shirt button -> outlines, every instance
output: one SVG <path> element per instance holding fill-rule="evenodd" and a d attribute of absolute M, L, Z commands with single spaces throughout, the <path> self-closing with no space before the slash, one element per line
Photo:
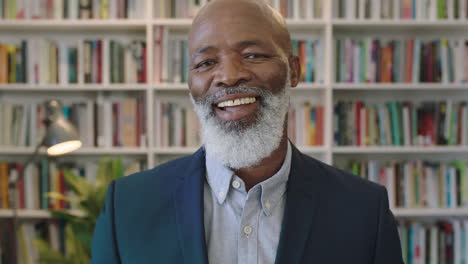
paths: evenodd
<path fill-rule="evenodd" d="M 239 181 L 235 180 L 232 182 L 232 187 L 236 189 L 238 189 L 241 185 L 241 183 Z"/>
<path fill-rule="evenodd" d="M 224 197 L 224 193 L 225 192 L 222 191 L 218 192 L 218 197 L 221 199 L 225 198 Z"/>
<path fill-rule="evenodd" d="M 245 226 L 243 230 L 246 235 L 248 235 L 252 233 L 252 228 L 249 226 Z"/>
<path fill-rule="evenodd" d="M 265 207 L 266 209 L 270 209 L 271 205 L 269 201 L 267 200 L 265 203 Z"/>

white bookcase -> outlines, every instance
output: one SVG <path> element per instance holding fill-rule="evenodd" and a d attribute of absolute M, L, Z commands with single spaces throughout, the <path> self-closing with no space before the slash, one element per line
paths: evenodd
<path fill-rule="evenodd" d="M 408 36 L 414 34 L 429 36 L 468 34 L 468 20 L 407 20 L 401 21 L 397 19 L 337 19 L 333 14 L 335 1 L 323 0 L 323 17 L 319 19 L 287 19 L 287 23 L 293 37 L 311 36 L 320 38 L 325 44 L 324 60 L 321 65 L 324 71 L 324 82 L 319 84 L 313 83 L 302 83 L 292 91 L 293 98 L 309 98 L 323 104 L 325 111 L 324 145 L 319 147 L 306 147 L 298 146 L 303 152 L 330 164 L 340 163 L 352 158 L 394 159 L 411 158 L 418 159 L 422 157 L 434 159 L 468 159 L 468 146 L 420 147 L 341 147 L 333 145 L 333 105 L 338 99 L 355 98 L 385 99 L 400 98 L 417 99 L 422 97 L 429 98 L 468 98 L 468 84 L 417 84 L 395 83 L 381 84 L 335 83 L 334 64 L 334 38 L 342 36 Z M 155 18 L 153 12 L 159 0 L 146 0 L 145 6 L 146 17 L 136 20 L 0 20 L 0 39 L 16 37 L 26 39 L 36 36 L 48 36 L 64 38 L 84 38 L 91 37 L 108 38 L 116 36 L 125 39 L 145 39 L 147 44 L 147 84 L 110 84 L 106 81 L 102 84 L 37 85 L 31 84 L 10 84 L 0 85 L 0 100 L 36 100 L 43 97 L 53 97 L 61 100 L 72 97 L 95 97 L 99 93 L 119 94 L 129 92 L 146 94 L 147 105 L 146 109 L 147 145 L 139 148 L 84 148 L 72 154 L 67 158 L 78 159 L 108 155 L 118 155 L 147 161 L 148 169 L 176 157 L 193 153 L 197 148 L 162 148 L 155 145 L 157 130 L 154 126 L 155 115 L 154 102 L 160 98 L 175 96 L 188 101 L 188 86 L 182 83 L 157 83 L 152 79 L 154 46 L 153 44 L 155 27 L 162 26 L 169 28 L 169 34 L 186 34 L 190 27 L 191 19 L 182 18 L 178 19 Z M 468 217 L 468 209 L 392 209 L 396 217 Z M 9 147 L 0 147 L 0 160 L 22 162 L 34 150 L 30 148 Z M 20 210 L 20 216 L 29 219 L 49 217 L 46 212 L 34 210 Z M 8 210 L 0 210 L 0 218 L 9 218 L 13 214 Z M 273 0 L 273 5 L 279 7 L 279 0 Z"/>

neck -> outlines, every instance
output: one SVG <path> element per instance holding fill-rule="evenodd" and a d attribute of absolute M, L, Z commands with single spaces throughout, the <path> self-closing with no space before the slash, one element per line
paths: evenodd
<path fill-rule="evenodd" d="M 252 167 L 238 169 L 233 171 L 244 181 L 247 191 L 254 186 L 259 183 L 266 180 L 274 175 L 281 167 L 284 161 L 287 151 L 287 136 L 285 131 L 281 140 L 279 147 L 275 150 L 267 157 L 262 160 L 259 164 Z"/>

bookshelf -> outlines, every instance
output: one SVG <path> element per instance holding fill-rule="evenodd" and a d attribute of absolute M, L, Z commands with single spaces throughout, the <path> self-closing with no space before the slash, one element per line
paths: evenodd
<path fill-rule="evenodd" d="M 394 146 L 339 146 L 334 143 L 334 105 L 340 100 L 363 100 L 367 102 L 379 102 L 405 100 L 420 102 L 426 100 L 468 100 L 468 82 L 432 82 L 428 83 L 412 82 L 379 82 L 365 83 L 336 81 L 337 55 L 335 46 L 337 39 L 376 37 L 383 39 L 420 37 L 429 40 L 437 38 L 456 38 L 467 41 L 468 25 L 467 12 L 461 8 L 468 6 L 465 0 L 457 0 L 460 4 L 460 13 L 456 16 L 437 17 L 432 9 L 427 16 L 420 15 L 427 11 L 415 11 L 415 17 L 401 18 L 403 1 L 355 0 L 361 3 L 394 3 L 393 7 L 388 4 L 379 7 L 384 8 L 393 8 L 390 16 L 382 16 L 390 13 L 385 9 L 380 17 L 372 7 L 368 19 L 360 15 L 364 9 L 358 5 L 354 7 L 358 16 L 339 16 L 339 7 L 345 2 L 355 3 L 355 1 L 335 0 L 331 1 L 319 0 L 308 1 L 300 0 L 291 0 L 293 4 L 313 4 L 315 9 L 319 8 L 323 11 L 321 15 L 301 14 L 295 6 L 286 20 L 293 39 L 319 39 L 324 44 L 323 61 L 317 63 L 323 72 L 322 82 L 301 83 L 292 90 L 292 102 L 302 103 L 304 99 L 324 106 L 323 146 L 298 146 L 301 151 L 327 163 L 341 166 L 350 160 L 403 160 L 424 159 L 442 161 L 460 160 L 468 161 L 468 145 Z M 28 19 L 22 20 L 0 19 L 0 36 L 8 36 L 8 39 L 27 39 L 39 36 L 44 38 L 83 39 L 103 38 L 108 40 L 116 38 L 128 41 L 138 39 L 146 41 L 146 82 L 133 84 L 121 83 L 110 83 L 108 77 L 104 78 L 102 83 L 50 84 L 17 83 L 13 84 L 0 84 L 0 102 L 16 98 L 24 98 L 38 102 L 36 98 L 47 98 L 52 96 L 66 101 L 68 97 L 81 96 L 94 101 L 100 94 L 110 94 L 125 95 L 129 93 L 145 96 L 145 110 L 146 142 L 139 147 L 86 147 L 72 154 L 69 158 L 77 160 L 104 155 L 120 155 L 145 162 L 149 168 L 174 158 L 193 153 L 197 147 L 174 147 L 158 145 L 161 128 L 157 126 L 157 113 L 155 106 L 158 101 L 173 100 L 189 105 L 187 84 L 183 83 L 170 83 L 158 80 L 154 77 L 159 65 L 155 61 L 158 48 L 155 43 L 156 35 L 159 29 L 164 29 L 169 38 L 184 39 L 189 31 L 192 19 L 187 17 L 175 18 L 160 15 L 160 0 L 144 0 L 144 15 L 135 19 Z M 468 210 L 464 208 L 391 208 L 398 219 L 468 219 Z M 21 161 L 32 151 L 31 147 L 0 146 L 0 161 Z M 20 210 L 20 217 L 27 219 L 48 218 L 48 213 L 44 211 Z M 284 8 L 283 0 L 266 0 L 276 8 Z M 11 217 L 10 210 L 0 209 L 0 219 Z M 424 0 L 424 2 L 435 4 L 438 0 Z M 108 53 L 104 52 L 104 60 L 108 59 Z M 208 0 L 201 0 L 203 5 Z"/>
<path fill-rule="evenodd" d="M 292 92 L 292 97 L 304 97 L 315 98 L 322 102 L 325 110 L 324 139 L 324 146 L 298 146 L 302 151 L 327 163 L 334 164 L 334 159 L 352 158 L 355 154 L 404 154 L 410 156 L 414 154 L 439 154 L 448 153 L 454 156 L 467 152 L 468 146 L 433 146 L 427 147 L 405 146 L 369 146 L 365 147 L 347 146 L 336 146 L 333 141 L 333 106 L 336 99 L 350 94 L 359 97 L 363 95 L 370 98 L 392 95 L 403 98 L 409 90 L 412 96 L 428 92 L 436 96 L 443 93 L 460 93 L 465 95 L 468 85 L 463 83 L 339 83 L 334 81 L 334 52 L 335 38 L 343 36 L 373 36 L 381 34 L 382 30 L 394 35 L 405 35 L 424 31 L 423 35 L 435 36 L 439 33 L 449 29 L 456 33 L 468 31 L 467 19 L 403 19 L 393 18 L 389 19 L 369 18 L 338 18 L 336 14 L 338 0 L 321 2 L 322 16 L 317 18 L 299 18 L 295 13 L 286 20 L 294 40 L 312 36 L 323 41 L 325 49 L 322 66 L 324 71 L 323 83 L 301 83 Z M 191 18 L 171 18 L 161 17 L 155 11 L 160 4 L 158 0 L 145 0 L 145 16 L 137 19 L 0 19 L 0 34 L 6 35 L 12 33 L 19 38 L 27 39 L 39 33 L 42 36 L 85 39 L 100 36 L 110 39 L 114 37 L 131 40 L 136 38 L 146 40 L 147 46 L 146 62 L 147 82 L 142 84 L 110 83 L 108 79 L 99 84 L 93 83 L 63 84 L 36 84 L 30 83 L 0 84 L 0 99 L 24 96 L 24 92 L 42 95 L 55 95 L 60 99 L 69 94 L 90 94 L 94 97 L 97 93 L 114 92 L 133 92 L 146 95 L 146 111 L 147 141 L 145 146 L 134 148 L 123 147 L 101 148 L 86 147 L 73 154 L 74 159 L 89 155 L 122 155 L 143 158 L 149 168 L 157 165 L 168 156 L 188 155 L 197 149 L 193 147 L 161 147 L 156 145 L 154 103 L 158 98 L 173 97 L 187 98 L 188 89 L 186 83 L 172 83 L 158 82 L 153 79 L 155 45 L 150 44 L 154 41 L 155 27 L 165 27 L 170 35 L 183 36 L 187 34 L 191 24 Z M 28 155 L 32 147 L 1 146 L 0 152 L 1 158 L 13 155 L 17 158 Z M 271 0 L 271 4 L 278 8 L 283 3 L 279 0 Z M 433 32 L 427 33 L 429 29 Z"/>
<path fill-rule="evenodd" d="M 23 219 L 32 220 L 45 219 L 49 219 L 51 218 L 50 214 L 46 211 L 42 210 L 22 210 L 18 212 L 19 217 Z M 0 212 L 0 216 L 3 218 L 9 218 L 13 217 L 13 211 L 11 210 L 5 209 L 1 209 Z M 80 212 L 71 210 L 70 212 L 75 215 L 80 215 Z"/>
<path fill-rule="evenodd" d="M 416 94 L 430 91 L 437 94 L 447 91 L 453 93 L 466 91 L 468 85 L 461 83 L 448 84 L 434 83 L 340 83 L 334 82 L 333 48 L 326 48 L 323 65 L 324 73 L 323 83 L 301 83 L 293 91 L 292 97 L 307 95 L 320 98 L 324 103 L 326 119 L 324 145 L 319 147 L 298 147 L 332 165 L 334 156 L 358 153 L 446 153 L 464 153 L 467 147 L 348 147 L 334 146 L 331 135 L 333 100 L 343 92 L 377 97 L 379 92 L 394 93 L 404 97 L 406 91 L 412 91 Z M 86 148 L 77 152 L 76 156 L 91 154 L 100 155 L 110 154 L 131 155 L 147 155 L 148 168 L 158 164 L 157 155 L 183 155 L 191 153 L 195 148 L 163 148 L 155 146 L 153 129 L 154 115 L 152 103 L 157 97 L 171 96 L 186 97 L 188 89 L 185 83 L 156 83 L 152 78 L 154 45 L 147 45 L 147 63 L 148 81 L 144 84 L 111 84 L 105 81 L 101 84 L 31 84 L 0 84 L 0 96 L 19 93 L 22 97 L 23 92 L 46 93 L 57 92 L 58 97 L 71 93 L 93 93 L 119 91 L 129 91 L 147 94 L 147 119 L 148 133 L 147 146 L 135 149 L 119 148 Z M 154 38 L 154 28 L 162 26 L 168 28 L 170 34 L 186 34 L 190 28 L 191 18 L 161 18 L 153 15 L 152 10 L 157 7 L 158 1 L 146 0 L 145 5 L 146 13 L 144 19 L 31 19 L 22 20 L 0 19 L 0 34 L 4 35 L 13 32 L 26 39 L 37 32 L 52 36 L 61 35 L 65 29 L 72 37 L 85 38 L 97 35 L 109 37 L 117 36 L 130 39 L 135 36 L 144 39 L 150 44 Z M 349 34 L 353 35 L 357 31 L 366 36 L 373 36 L 376 31 L 389 30 L 393 33 L 400 31 L 404 33 L 431 29 L 435 31 L 449 29 L 457 31 L 468 31 L 467 19 L 448 19 L 431 21 L 427 20 L 369 19 L 355 19 L 337 18 L 334 14 L 338 0 L 322 2 L 323 14 L 321 18 L 303 19 L 290 17 L 286 19 L 293 38 L 312 35 L 320 37 L 327 47 L 332 47 L 336 36 Z M 31 148 L 1 147 L 1 155 L 26 155 Z M 269 1 L 278 8 L 280 1 Z"/>

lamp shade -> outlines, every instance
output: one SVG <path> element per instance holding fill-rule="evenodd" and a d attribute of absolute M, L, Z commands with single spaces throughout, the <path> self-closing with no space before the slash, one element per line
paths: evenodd
<path fill-rule="evenodd" d="M 64 117 L 60 103 L 55 100 L 47 102 L 46 107 L 47 119 L 48 125 L 46 134 L 44 144 L 47 148 L 48 155 L 55 156 L 62 155 L 76 150 L 81 147 L 82 144 L 79 138 L 76 128 Z"/>

